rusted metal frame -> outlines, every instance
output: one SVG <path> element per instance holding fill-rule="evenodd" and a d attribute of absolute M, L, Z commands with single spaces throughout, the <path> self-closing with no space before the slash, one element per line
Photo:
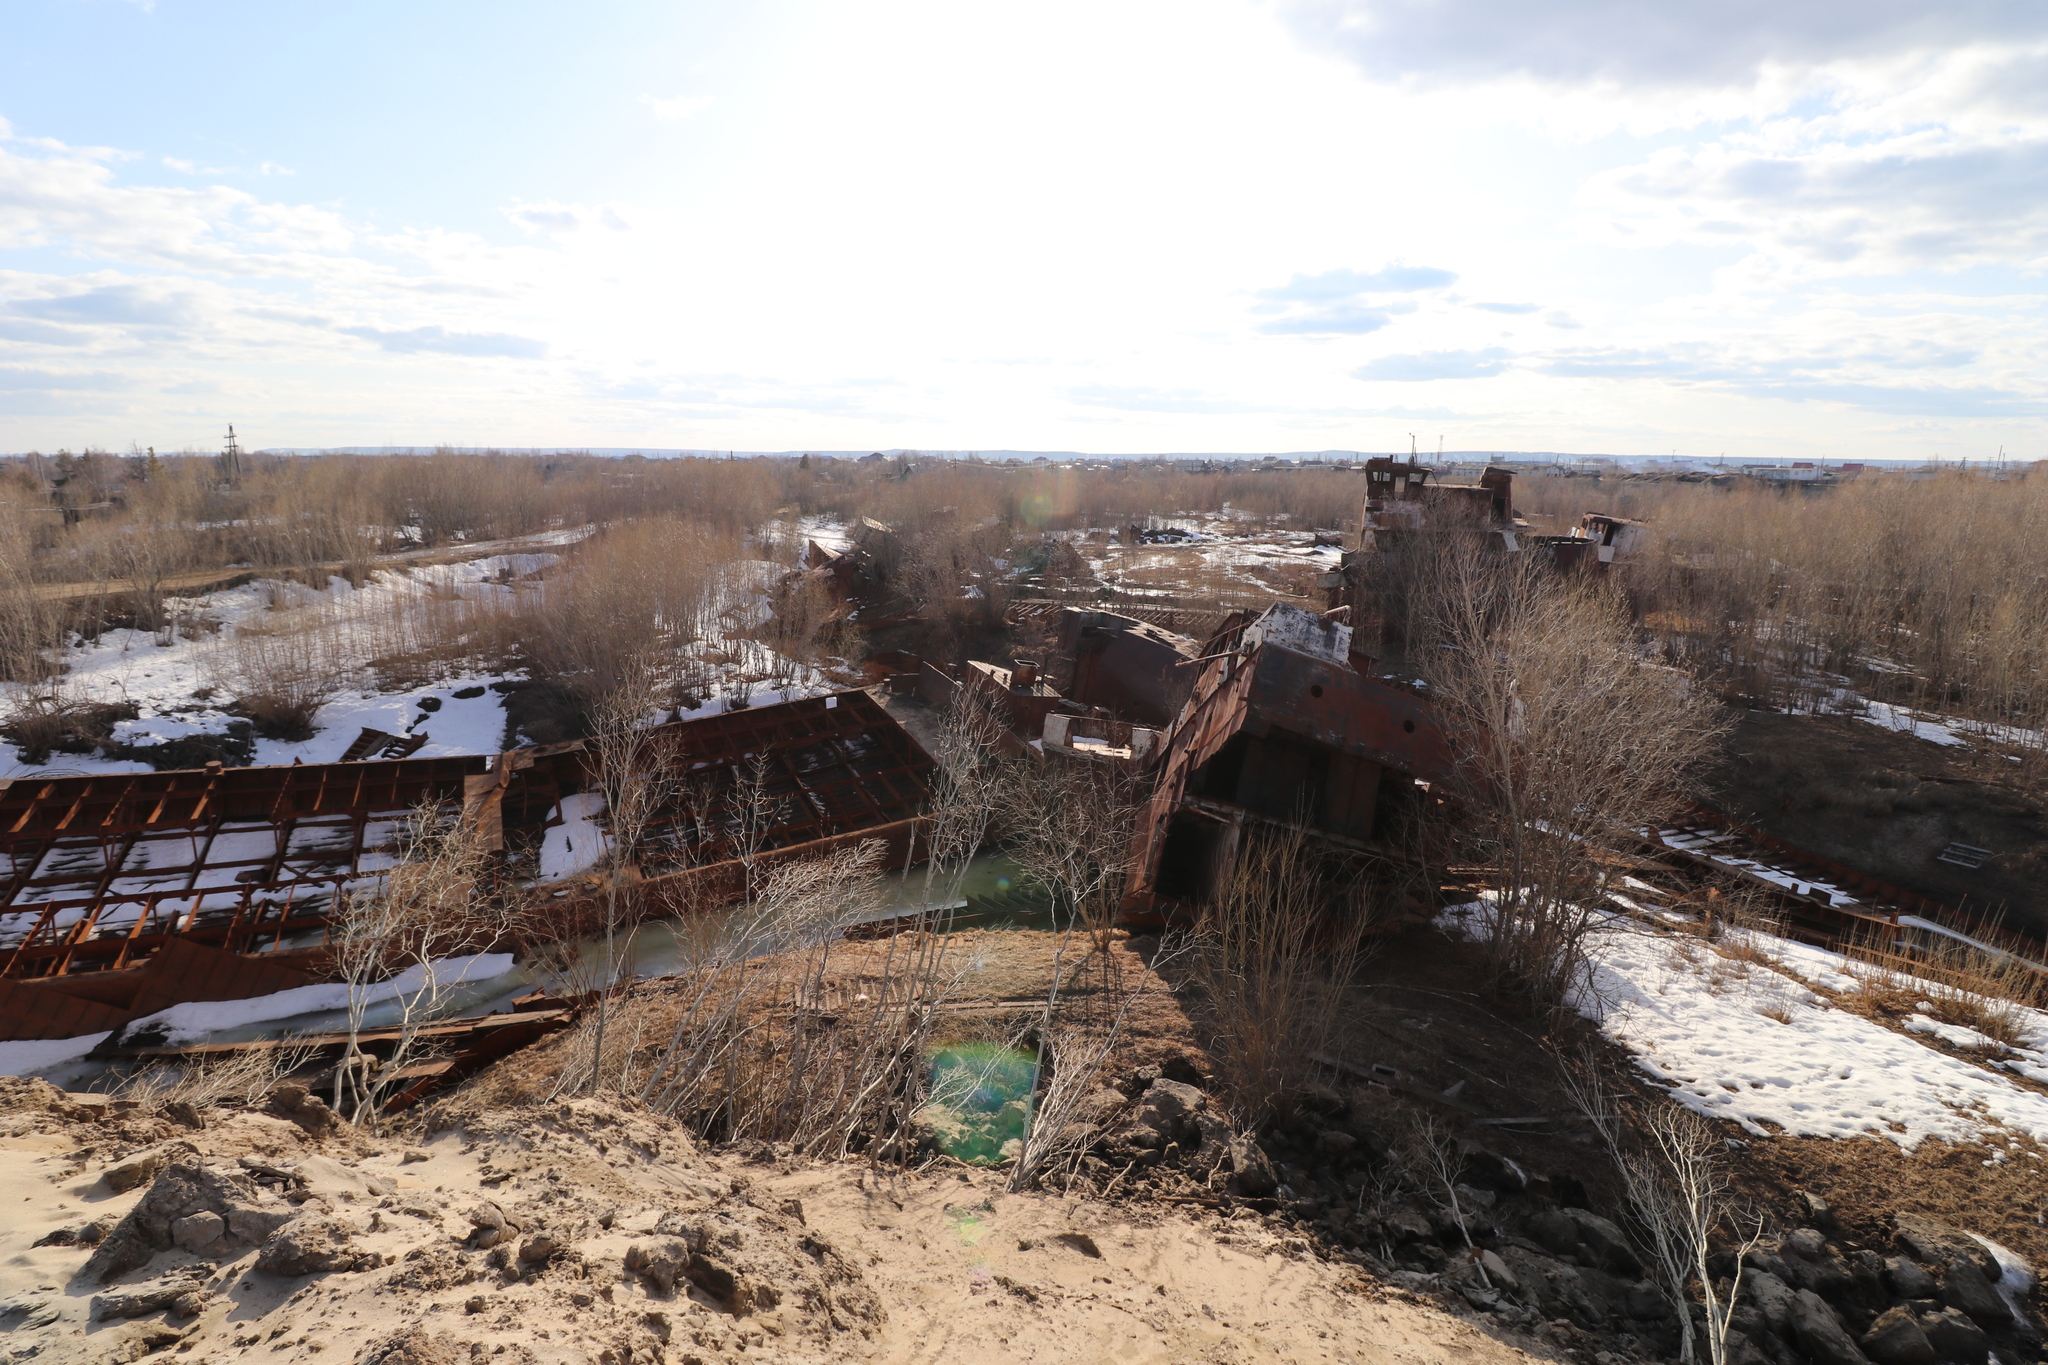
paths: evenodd
<path fill-rule="evenodd" d="M 155 921 L 163 897 L 173 893 L 160 892 L 151 894 L 138 914 L 135 923 L 125 937 L 121 949 L 108 969 L 118 970 L 126 966 L 136 943 L 144 937 L 143 930 Z"/>
<path fill-rule="evenodd" d="M 292 837 L 298 826 L 298 816 L 292 815 L 272 823 L 275 853 L 265 868 L 265 877 L 259 885 L 267 888 L 280 884 L 285 880 L 286 862 Z"/>
<path fill-rule="evenodd" d="M 842 757 L 842 762 L 799 778 L 801 789 L 817 796 L 828 812 L 813 820 L 790 825 L 784 829 L 815 825 L 825 828 L 856 826 L 862 823 L 888 823 L 890 816 L 916 808 L 917 800 L 894 797 L 887 803 L 878 800 L 867 789 L 867 783 L 874 781 L 886 782 L 893 777 L 916 777 L 922 772 L 916 765 L 904 763 L 872 773 L 859 773 L 850 757 Z M 834 810 L 842 793 L 852 794 L 855 810 Z M 822 774 L 833 774 L 828 780 L 816 780 Z"/>
<path fill-rule="evenodd" d="M 24 961 L 32 960 L 30 952 L 39 937 L 48 932 L 51 921 L 58 912 L 58 907 L 52 904 L 44 906 L 36 922 L 23 936 L 19 943 L 9 951 L 6 961 L 0 964 L 0 979 L 15 977 L 18 973 L 17 969 Z"/>
<path fill-rule="evenodd" d="M 195 851 L 191 870 L 186 880 L 185 891 L 197 900 L 199 893 L 195 885 L 197 878 L 206 868 L 206 858 L 225 818 L 223 813 L 216 811 L 205 826 L 203 838 L 195 832 L 189 836 L 193 839 Z"/>
<path fill-rule="evenodd" d="M 54 964 L 48 975 L 63 975 L 69 972 L 72 963 L 75 959 L 82 935 L 89 932 L 104 907 L 104 902 L 93 905 L 82 919 L 64 931 L 61 938 L 53 944 L 50 959 Z"/>
<path fill-rule="evenodd" d="M 103 866 L 101 874 L 95 883 L 94 899 L 105 899 L 113 881 L 118 878 L 123 865 L 132 852 L 138 835 L 129 834 L 124 836 L 115 836 L 114 853 L 108 854 L 109 842 L 105 836 L 101 840 Z M 124 838 L 126 842 L 118 842 Z"/>
<path fill-rule="evenodd" d="M 848 846 L 874 840 L 892 848 L 897 841 L 907 839 L 913 849 L 935 817 L 929 814 L 919 814 L 878 826 L 846 831 L 763 853 L 753 861 L 756 868 L 827 854 Z M 641 919 L 679 912 L 674 892 L 687 893 L 695 882 L 714 882 L 719 877 L 741 874 L 746 860 L 731 858 L 680 870 L 641 882 Z"/>
<path fill-rule="evenodd" d="M 259 887 L 254 884 L 244 884 L 233 913 L 220 936 L 223 945 L 231 947 L 238 941 L 244 929 L 246 919 L 251 911 L 254 897 Z M 199 932 L 195 926 L 191 933 Z"/>
<path fill-rule="evenodd" d="M 157 798 L 148 815 L 143 818 L 142 823 L 145 827 L 154 826 L 163 814 L 177 788 L 174 781 L 165 785 L 157 794 Z"/>
<path fill-rule="evenodd" d="M 852 766 L 858 756 L 847 752 L 842 733 L 823 737 L 820 742 L 831 747 L 837 761 L 806 773 L 798 770 L 790 760 L 791 747 L 785 747 L 778 757 L 800 790 L 808 795 L 816 794 L 819 804 L 828 807 L 824 813 L 814 813 L 814 818 L 792 827 L 812 825 L 823 827 L 857 818 L 852 815 L 837 815 L 830 811 L 831 801 L 826 793 L 850 786 L 866 816 L 879 818 L 887 813 L 861 786 L 861 776 Z M 840 777 L 823 780 L 815 780 L 831 773 L 844 773 Z"/>
<path fill-rule="evenodd" d="M 278 783 L 269 805 L 269 812 L 266 818 L 274 825 L 289 819 L 293 813 L 289 804 L 296 788 L 294 774 L 302 770 L 286 768 L 284 779 Z M 320 782 L 324 785 L 325 773 L 323 764 Z"/>
<path fill-rule="evenodd" d="M 18 808 L 19 812 L 5 830 L 0 832 L 0 837 L 11 838 L 22 833 L 35 808 L 38 796 L 24 792 Z M 30 779 L 11 779 L 0 790 L 11 797 L 15 787 L 26 783 Z M 50 779 L 42 779 L 42 788 L 46 790 L 49 785 Z M 5 803 L 8 807 L 14 806 L 12 801 Z"/>
<path fill-rule="evenodd" d="M 781 819 L 765 833 L 776 848 L 787 848 L 790 837 L 817 829 L 821 838 L 873 823 L 890 823 L 890 818 L 915 809 L 917 798 L 894 795 L 896 777 L 918 779 L 929 764 L 918 764 L 880 728 L 851 714 L 838 718 L 851 708 L 832 708 L 834 732 L 793 735 L 785 725 L 751 725 L 752 737 L 772 735 L 772 742 L 757 748 L 739 747 L 711 757 L 703 751 L 676 755 L 730 774 L 736 789 L 739 763 L 755 752 L 770 760 L 791 790 L 784 796 L 802 800 L 804 819 Z M 664 829 L 714 826 L 686 852 L 697 867 L 712 866 L 729 858 L 730 837 L 721 837 L 717 827 L 727 824 L 734 805 L 730 789 L 720 793 L 701 821 L 696 812 L 682 810 L 666 813 L 657 826 Z M 885 767 L 864 773 L 856 765 L 868 755 L 851 752 L 846 740 L 861 732 L 875 736 Z M 829 745 L 834 760 L 806 769 L 792 761 L 795 750 Z M 878 800 L 865 784 L 878 780 L 892 793 L 889 801 Z M 851 792 L 852 802 L 846 800 L 842 790 Z M 851 804 L 855 810 L 834 809 Z M 929 793 L 920 780 L 916 787 Z M 728 857 L 705 856 L 724 852 Z"/>
<path fill-rule="evenodd" d="M 85 806 L 92 790 L 90 783 L 81 789 L 78 795 L 74 798 L 65 814 L 53 828 L 53 832 L 60 835 L 67 830 L 72 822 Z"/>
<path fill-rule="evenodd" d="M 332 918 L 332 905 L 338 902 L 344 882 L 351 878 L 331 877 L 299 877 L 288 880 L 274 879 L 252 886 L 244 902 L 251 912 L 231 942 L 237 951 L 276 951 L 281 949 L 284 935 L 294 929 L 326 925 Z M 329 910 L 294 915 L 294 907 L 301 900 L 290 893 L 302 887 L 316 887 L 326 882 L 330 895 Z M 282 892 L 284 899 L 260 905 L 256 898 L 262 892 Z M 254 946 L 266 936 L 271 941 L 268 950 Z"/>
<path fill-rule="evenodd" d="M 33 856 L 24 861 L 20 850 L 24 845 L 18 844 L 11 846 L 10 851 L 15 861 L 14 871 L 7 885 L 5 895 L 0 897 L 0 910 L 12 905 L 15 899 L 27 886 L 34 872 L 55 842 L 55 839 L 41 839 L 25 846 L 33 850 Z"/>
<path fill-rule="evenodd" d="M 87 914 L 67 932 L 62 956 L 56 974 L 68 973 L 80 947 L 92 938 L 92 931 L 109 907 L 108 890 L 133 844 L 135 835 L 128 835 L 126 843 L 120 846 L 118 856 L 110 858 L 107 854 L 107 840 L 102 836 L 100 843 L 103 867 L 95 882 L 90 907 Z"/>
<path fill-rule="evenodd" d="M 1158 860 L 1163 855 L 1165 832 L 1185 794 L 1188 777 L 1239 730 L 1246 712 L 1253 669 L 1228 654 L 1200 673 L 1190 696 L 1160 744 L 1166 756 L 1161 778 L 1143 812 L 1132 851 L 1136 874 L 1125 902 L 1134 908 L 1141 902 L 1148 908 L 1158 876 Z"/>
<path fill-rule="evenodd" d="M 1177 804 L 1178 808 L 1200 811 L 1240 824 L 1254 823 L 1301 835 L 1313 840 L 1345 848 L 1363 855 L 1384 858 L 1384 851 L 1369 842 L 1325 830 L 1311 823 L 1293 821 L 1269 815 L 1235 803 L 1219 801 L 1212 798 L 1184 795 Z"/>

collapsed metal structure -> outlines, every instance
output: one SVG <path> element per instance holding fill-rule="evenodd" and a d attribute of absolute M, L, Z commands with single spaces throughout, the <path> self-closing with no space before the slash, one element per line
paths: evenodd
<path fill-rule="evenodd" d="M 895 860 L 911 856 L 930 801 L 932 757 L 870 697 L 858 690 L 656 726 L 640 735 L 634 762 L 662 770 L 664 794 L 632 867 L 600 868 L 601 841 L 567 869 L 549 867 L 548 836 L 575 818 L 564 806 L 600 782 L 600 747 L 592 740 L 478 756 L 84 777 L 26 778 L 0 784 L 0 1038 L 65 1037 L 112 1027 L 182 1000 L 245 998 L 319 979 L 329 925 L 344 897 L 373 888 L 393 864 L 399 825 L 421 804 L 462 805 L 463 817 L 498 858 L 499 875 L 540 898 L 526 932 L 539 938 L 575 935 L 590 919 L 590 901 L 614 875 L 627 886 L 634 916 L 673 914 L 741 893 L 747 868 L 877 839 Z"/>
<path fill-rule="evenodd" d="M 1352 652 L 1354 632 L 1341 621 L 1277 603 L 1255 619 L 1241 616 L 1203 646 L 1191 695 L 1165 736 L 1159 778 L 1135 834 L 1132 874 L 1123 908 L 1127 921 L 1154 925 L 1211 899 L 1226 885 L 1248 829 L 1261 825 L 1298 825 L 1324 845 L 1363 854 L 1385 854 L 1384 841 L 1399 812 L 1413 807 L 1419 786 L 1444 781 L 1453 762 L 1449 741 L 1426 700 L 1411 691 L 1373 678 L 1370 657 Z"/>

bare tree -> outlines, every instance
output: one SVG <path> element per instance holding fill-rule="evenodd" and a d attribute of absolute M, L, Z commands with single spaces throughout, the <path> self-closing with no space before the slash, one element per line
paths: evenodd
<path fill-rule="evenodd" d="M 1014 766 L 1001 794 L 1002 818 L 1011 850 L 1028 880 L 1044 888 L 1066 921 L 1057 934 L 1051 971 L 1037 1029 L 1037 1074 L 1052 1078 L 1029 1115 L 1023 1154 L 1011 1173 L 1012 1189 L 1029 1188 L 1063 1153 L 1061 1142 L 1072 1118 L 1117 1043 L 1134 994 L 1120 978 L 1110 928 L 1131 867 L 1132 835 L 1149 787 L 1138 772 L 1116 764 L 1048 756 L 1037 763 Z M 1095 993 L 1103 1006 L 1091 1021 L 1064 1022 L 1072 980 L 1092 967 L 1096 976 Z M 1150 967 L 1136 985 L 1139 992 L 1151 985 Z"/>
<path fill-rule="evenodd" d="M 1588 1055 L 1564 1067 L 1564 1087 L 1606 1145 L 1623 1178 L 1629 1208 L 1645 1242 L 1651 1270 L 1673 1306 L 1680 1325 L 1680 1360 L 1694 1359 L 1697 1339 L 1690 1309 L 1690 1287 L 1696 1279 L 1700 1287 L 1709 1365 L 1726 1365 L 1729 1327 L 1739 1296 L 1747 1256 L 1762 1237 L 1762 1218 L 1739 1208 L 1720 1156 L 1722 1145 L 1707 1120 L 1675 1103 L 1653 1103 L 1637 1116 L 1648 1141 L 1631 1143 L 1626 1119 L 1605 1088 L 1595 1061 Z M 1738 1240 L 1733 1277 L 1724 1295 L 1717 1287 L 1709 1266 L 1711 1237 L 1724 1225 L 1734 1229 Z"/>
<path fill-rule="evenodd" d="M 600 904 L 600 958 L 593 985 L 596 996 L 588 1088 L 594 1094 L 600 1084 L 606 1037 L 616 995 L 622 988 L 642 912 L 638 865 L 654 823 L 679 793 L 680 783 L 646 724 L 658 710 L 662 693 L 653 663 L 645 656 L 629 661 L 616 688 L 601 701 L 594 716 L 599 731 L 585 745 L 596 759 L 597 783 L 605 805 L 606 865 Z"/>
<path fill-rule="evenodd" d="M 1483 1285 L 1492 1289 L 1492 1280 L 1478 1254 L 1478 1249 L 1471 1235 L 1468 1217 L 1459 1194 L 1466 1170 L 1465 1156 L 1456 1139 L 1431 1114 L 1418 1117 L 1412 1130 L 1409 1157 L 1422 1176 L 1431 1196 L 1450 1216 L 1458 1228 L 1468 1255 Z"/>
<path fill-rule="evenodd" d="M 1708 754 L 1719 729 L 1714 704 L 1684 674 L 1652 664 L 1638 647 L 1622 599 L 1599 581 L 1555 573 L 1530 556 L 1490 552 L 1479 537 L 1444 536 L 1425 580 L 1427 640 L 1416 655 L 1457 750 L 1456 791 L 1472 815 L 1468 837 L 1497 884 L 1484 941 L 1494 986 L 1543 1007 L 1562 1003 L 1582 973 L 1588 937 L 1602 923 L 1593 898 L 1605 875 L 1604 851 L 1632 841 L 1644 827 L 1657 825 L 1681 799 L 1686 780 Z"/>

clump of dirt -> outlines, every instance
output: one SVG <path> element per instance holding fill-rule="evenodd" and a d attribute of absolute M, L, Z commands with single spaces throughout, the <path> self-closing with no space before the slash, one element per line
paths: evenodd
<path fill-rule="evenodd" d="M 152 744 L 104 744 L 101 751 L 106 758 L 149 763 L 157 771 L 199 768 L 216 761 L 226 767 L 245 767 L 253 763 L 255 752 L 255 727 L 250 720 L 229 721 L 222 733 L 201 733 Z"/>
<path fill-rule="evenodd" d="M 134 703 L 28 703 L 16 705 L 0 726 L 0 734 L 18 746 L 21 762 L 32 767 L 47 763 L 53 752 L 89 756 L 100 751 L 110 738 L 116 723 L 139 718 L 139 709 Z"/>

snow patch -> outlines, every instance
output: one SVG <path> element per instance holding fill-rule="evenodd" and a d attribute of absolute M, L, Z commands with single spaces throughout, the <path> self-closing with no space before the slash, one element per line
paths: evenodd
<path fill-rule="evenodd" d="M 344 983 L 310 985 L 243 1000 L 181 1003 L 132 1022 L 123 1029 L 124 1034 L 161 1027 L 165 1034 L 161 1046 L 179 1046 L 207 1041 L 214 1034 L 298 1016 L 348 1009 L 350 988 Z M 428 964 L 416 964 L 389 980 L 367 987 L 362 996 L 367 1006 L 411 997 L 431 987 L 444 990 L 455 985 L 480 985 L 512 971 L 515 957 L 508 953 L 486 953 L 437 960 Z"/>
<path fill-rule="evenodd" d="M 1615 915 L 1590 939 L 1588 973 L 1573 1005 L 1634 1054 L 1638 1065 L 1679 1101 L 1710 1118 L 1731 1120 L 1760 1137 L 1774 1128 L 1795 1136 L 1886 1138 L 1909 1150 L 1930 1136 L 1952 1141 L 1980 1140 L 1993 1124 L 2048 1142 L 2048 1097 L 2021 1087 L 1993 1068 L 1938 1051 L 1917 1039 L 1934 1036 L 1966 1046 L 1990 1039 L 1925 1017 L 1912 1034 L 1902 1034 L 1836 1006 L 1808 985 L 1843 994 L 1860 988 L 1840 954 L 1751 931 L 1730 934 L 1777 966 L 1727 957 L 1691 936 L 1660 933 Z M 1485 933 L 1494 907 L 1484 900 L 1447 908 L 1436 922 L 1448 934 L 1477 939 Z M 2022 1048 L 2002 1069 L 2048 1081 L 2048 1053 Z"/>
<path fill-rule="evenodd" d="M 101 1032 L 67 1039 L 43 1040 L 15 1040 L 0 1042 L 0 1075 L 17 1076 L 32 1076 L 82 1059 L 105 1039 L 111 1036 L 111 1032 Z"/>
<path fill-rule="evenodd" d="M 604 811 L 606 803 L 601 793 L 586 792 L 565 797 L 561 803 L 563 823 L 546 828 L 540 856 L 540 881 L 550 882 L 573 876 L 594 865 L 605 852 L 606 836 L 596 817 Z"/>

